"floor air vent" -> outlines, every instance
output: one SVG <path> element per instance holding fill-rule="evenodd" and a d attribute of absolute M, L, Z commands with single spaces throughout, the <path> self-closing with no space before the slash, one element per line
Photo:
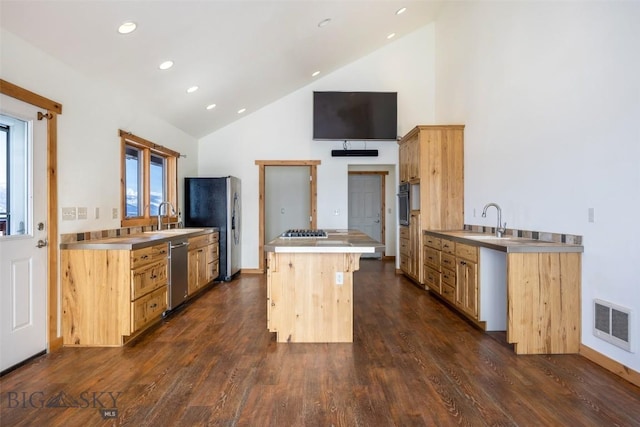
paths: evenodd
<path fill-rule="evenodd" d="M 602 300 L 594 299 L 594 327 L 593 331 L 594 335 L 602 339 L 627 351 L 631 351 L 631 343 L 630 338 L 631 310 Z"/>

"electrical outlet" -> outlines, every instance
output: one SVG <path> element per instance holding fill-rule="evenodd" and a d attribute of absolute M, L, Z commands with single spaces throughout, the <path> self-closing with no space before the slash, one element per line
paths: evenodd
<path fill-rule="evenodd" d="M 62 208 L 62 220 L 65 221 L 75 220 L 76 218 L 76 208 L 74 207 L 65 207 L 67 208 Z"/>
<path fill-rule="evenodd" d="M 595 222 L 595 212 L 594 208 L 588 208 L 588 222 L 593 223 Z"/>
<path fill-rule="evenodd" d="M 344 279 L 343 272 L 336 272 L 336 285 L 343 285 L 344 281 Z"/>
<path fill-rule="evenodd" d="M 119 215 L 118 208 L 112 208 L 112 219 L 118 219 L 119 217 Z"/>
<path fill-rule="evenodd" d="M 77 219 L 80 220 L 86 220 L 88 217 L 88 209 L 85 207 L 78 207 L 77 210 Z"/>
<path fill-rule="evenodd" d="M 95 219 L 99 219 L 100 215 L 100 209 L 99 207 L 95 207 Z"/>
<path fill-rule="evenodd" d="M 340 214 L 340 210 L 339 209 L 335 209 L 334 211 L 334 215 L 337 216 L 341 215 Z"/>

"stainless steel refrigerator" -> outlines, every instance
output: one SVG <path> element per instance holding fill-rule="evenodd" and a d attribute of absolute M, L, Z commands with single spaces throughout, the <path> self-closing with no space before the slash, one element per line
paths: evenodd
<path fill-rule="evenodd" d="M 217 280 L 230 281 L 240 270 L 240 259 L 241 255 L 240 246 L 240 215 L 240 180 L 235 177 L 228 176 L 226 177 L 211 177 L 185 178 L 185 198 L 184 223 L 186 227 L 219 227 L 220 274 Z"/>

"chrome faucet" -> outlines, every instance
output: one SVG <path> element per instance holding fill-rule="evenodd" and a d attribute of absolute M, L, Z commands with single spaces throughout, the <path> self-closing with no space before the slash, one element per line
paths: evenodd
<path fill-rule="evenodd" d="M 158 230 L 162 230 L 162 218 L 161 211 L 163 206 L 165 206 L 165 215 L 167 215 L 167 206 L 171 208 L 171 214 L 175 214 L 175 209 L 173 205 L 169 202 L 165 201 L 160 203 L 158 207 L 157 224 Z"/>
<path fill-rule="evenodd" d="M 500 238 L 506 230 L 506 222 L 502 225 L 502 211 L 499 205 L 495 203 L 489 203 L 484 206 L 484 208 L 482 213 L 482 217 L 485 218 L 486 216 L 487 209 L 492 206 L 496 208 L 497 212 L 497 226 L 495 232 L 496 237 Z"/>

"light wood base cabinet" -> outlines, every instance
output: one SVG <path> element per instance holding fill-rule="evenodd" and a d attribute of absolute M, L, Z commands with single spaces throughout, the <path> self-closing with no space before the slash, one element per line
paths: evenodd
<path fill-rule="evenodd" d="M 160 319 L 167 306 L 168 266 L 167 262 L 168 244 L 164 243 L 136 250 L 124 250 L 74 249 L 61 251 L 62 292 L 62 328 L 63 342 L 65 346 L 121 346 L 129 340 Z"/>
<path fill-rule="evenodd" d="M 562 354 L 579 352 L 581 329 L 580 291 L 581 285 L 581 254 L 572 252 L 508 253 L 482 247 L 478 247 L 433 236 L 425 232 L 423 238 L 424 270 L 425 284 L 429 290 L 440 297 L 479 327 L 487 331 L 506 331 L 507 342 L 513 344 L 516 354 Z"/>
<path fill-rule="evenodd" d="M 188 262 L 188 294 L 192 295 L 199 291 L 218 277 L 219 273 L 219 232 L 213 232 L 213 233 L 195 237 L 189 239 Z"/>
<path fill-rule="evenodd" d="M 507 341 L 513 343 L 517 354 L 549 354 L 578 353 L 580 349 L 581 329 L 581 253 L 512 253 L 507 255 L 507 288 L 508 310 Z"/>

